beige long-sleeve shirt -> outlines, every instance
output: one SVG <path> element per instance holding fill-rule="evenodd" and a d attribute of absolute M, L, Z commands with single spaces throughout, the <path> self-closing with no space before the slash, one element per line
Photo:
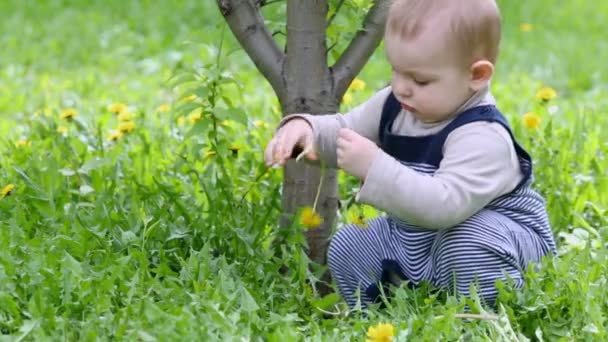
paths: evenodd
<path fill-rule="evenodd" d="M 443 158 L 437 171 L 432 175 L 417 173 L 380 149 L 371 165 L 366 178 L 357 196 L 359 202 L 371 205 L 409 223 L 428 229 L 449 228 L 463 221 L 481 209 L 494 199 L 513 190 L 523 178 L 512 140 L 507 130 L 498 123 L 486 122 L 474 122 L 455 129 L 448 136 L 443 147 Z M 337 136 L 339 128 L 349 128 L 379 145 L 378 129 L 384 103 L 392 88 L 388 87 L 379 91 L 367 101 L 345 114 L 317 115 L 298 114 L 286 117 L 282 123 L 296 117 L 305 118 L 313 127 L 316 149 L 321 159 L 332 168 L 337 166 Z M 495 103 L 493 97 L 486 88 L 472 97 L 450 118 L 442 122 L 426 123 L 417 120 L 412 114 L 402 109 L 391 128 L 394 135 L 423 136 L 437 133 L 451 122 L 459 113 L 476 106 Z"/>

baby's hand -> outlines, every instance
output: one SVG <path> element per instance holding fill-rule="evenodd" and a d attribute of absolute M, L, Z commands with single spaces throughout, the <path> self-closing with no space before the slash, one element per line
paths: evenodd
<path fill-rule="evenodd" d="M 337 162 L 339 167 L 348 173 L 364 181 L 367 175 L 369 169 L 379 149 L 379 147 L 372 141 L 347 128 L 343 128 L 339 130 L 337 142 Z"/>
<path fill-rule="evenodd" d="M 291 156 L 294 150 L 298 147 L 304 151 L 297 157 L 304 156 L 311 160 L 316 160 L 317 158 L 314 148 L 314 138 L 312 128 L 308 122 L 303 119 L 295 118 L 285 123 L 278 131 L 268 144 L 265 150 L 264 155 L 265 162 L 267 166 L 283 166 Z"/>

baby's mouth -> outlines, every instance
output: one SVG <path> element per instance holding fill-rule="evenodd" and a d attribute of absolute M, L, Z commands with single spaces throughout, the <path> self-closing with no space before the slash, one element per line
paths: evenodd
<path fill-rule="evenodd" d="M 414 113 L 415 112 L 415 108 L 408 105 L 404 103 L 401 103 L 402 108 L 406 111 Z"/>

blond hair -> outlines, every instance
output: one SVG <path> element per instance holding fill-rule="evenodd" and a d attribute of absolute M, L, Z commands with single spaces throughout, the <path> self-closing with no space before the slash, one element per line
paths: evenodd
<path fill-rule="evenodd" d="M 403 39 L 414 39 L 422 32 L 426 30 L 443 30 L 447 44 L 469 63 L 484 59 L 495 64 L 498 54 L 501 32 L 501 20 L 499 11 L 494 0 L 395 0 L 389 8 L 386 30 L 386 35 L 398 35 Z M 443 18 L 443 22 L 439 22 L 439 18 Z"/>

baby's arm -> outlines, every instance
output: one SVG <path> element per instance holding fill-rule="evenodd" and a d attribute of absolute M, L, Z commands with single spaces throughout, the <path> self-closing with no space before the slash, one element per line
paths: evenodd
<path fill-rule="evenodd" d="M 378 130 L 383 106 L 392 88 L 388 87 L 379 91 L 365 102 L 345 114 L 314 115 L 306 114 L 295 114 L 287 116 L 280 122 L 280 126 L 293 119 L 298 118 L 304 119 L 310 124 L 313 129 L 315 147 L 318 157 L 325 162 L 330 167 L 337 167 L 337 158 L 336 153 L 337 147 L 336 143 L 338 132 L 340 128 L 349 128 L 361 135 L 373 141 L 378 144 Z"/>
<path fill-rule="evenodd" d="M 436 173 L 432 176 L 416 172 L 382 151 L 378 153 L 369 170 L 363 186 L 357 197 L 358 201 L 372 205 L 407 222 L 424 228 L 435 229 L 449 228 L 462 222 L 485 206 L 494 199 L 513 190 L 523 178 L 512 140 L 508 132 L 499 123 L 475 122 L 456 129 L 447 137 L 444 146 L 444 157 Z"/>

